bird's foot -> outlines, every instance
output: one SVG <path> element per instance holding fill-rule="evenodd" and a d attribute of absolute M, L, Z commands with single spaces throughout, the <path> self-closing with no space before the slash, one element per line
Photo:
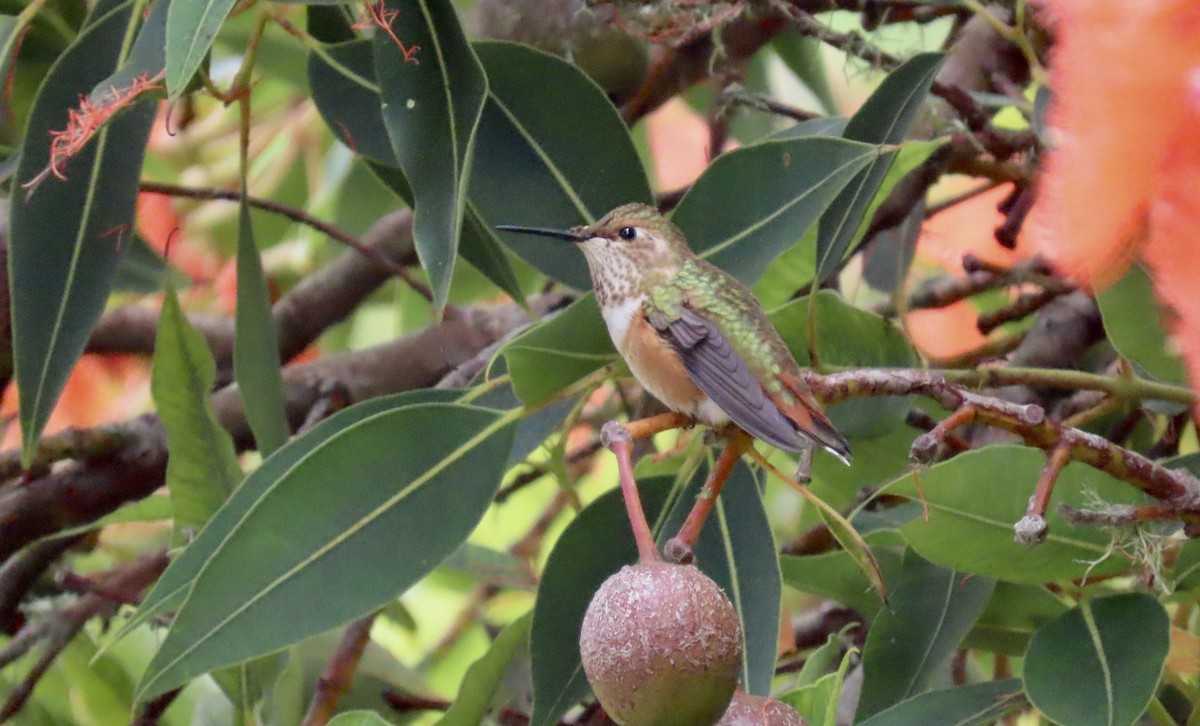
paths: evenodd
<path fill-rule="evenodd" d="M 797 484 L 807 484 L 811 482 L 812 463 L 815 445 L 810 442 L 807 446 L 801 449 L 799 453 L 799 457 L 793 479 Z"/>

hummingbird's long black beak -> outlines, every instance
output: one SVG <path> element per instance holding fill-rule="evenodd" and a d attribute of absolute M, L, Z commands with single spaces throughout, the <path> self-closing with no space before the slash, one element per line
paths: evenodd
<path fill-rule="evenodd" d="M 496 229 L 502 231 L 514 232 L 548 237 L 577 243 L 586 240 L 587 236 L 571 231 L 556 230 L 544 228 L 530 227 L 515 225 L 497 225 Z"/>

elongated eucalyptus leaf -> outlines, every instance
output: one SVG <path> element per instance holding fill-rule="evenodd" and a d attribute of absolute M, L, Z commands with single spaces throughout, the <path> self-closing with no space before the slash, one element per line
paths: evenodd
<path fill-rule="evenodd" d="M 862 719 L 929 689 L 989 601 L 996 582 L 990 578 L 969 576 L 939 567 L 925 560 L 910 550 L 906 555 L 889 607 L 880 612 L 871 627 L 863 653 L 864 680 L 857 713 L 858 718 Z"/>
<path fill-rule="evenodd" d="M 1033 638 L 1025 655 L 1024 682 L 1027 694 L 1036 707 L 1057 723 L 1082 726 L 1124 726 L 1137 723 L 1157 689 L 1170 645 L 1170 621 L 1162 605 L 1153 597 L 1144 593 L 1129 593 L 1083 601 L 1075 608 L 1044 626 Z"/>
<path fill-rule="evenodd" d="M 603 91 L 575 65 L 527 46 L 501 42 L 479 42 L 475 46 L 489 78 L 489 95 L 480 124 L 470 196 L 487 225 L 514 224 L 562 229 L 594 221 L 615 207 L 630 202 L 653 203 L 651 189 L 627 128 Z M 543 273 L 578 290 L 589 289 L 590 282 L 583 256 L 569 244 L 507 232 L 500 236 L 505 245 Z"/>
<path fill-rule="evenodd" d="M 187 321 L 173 289 L 168 287 L 165 295 L 157 333 L 151 380 L 151 392 L 166 431 L 169 453 L 166 480 L 173 504 L 176 527 L 182 530 L 199 530 L 235 489 L 242 477 L 231 438 L 218 422 L 209 398 L 216 372 L 215 360 L 203 336 Z"/>
<path fill-rule="evenodd" d="M 847 124 L 844 134 L 845 138 L 872 144 L 885 145 L 900 144 L 923 102 L 946 56 L 939 53 L 922 53 L 911 58 L 887 77 Z M 839 267 L 846 252 L 861 236 L 869 219 L 868 214 L 895 157 L 895 153 L 881 146 L 871 164 L 857 175 L 835 199 L 821 220 L 817 240 L 817 281 L 824 281 Z"/>
<path fill-rule="evenodd" d="M 527 404 L 535 404 L 552 396 L 566 386 L 616 359 L 616 355 L 593 295 L 589 294 L 570 305 L 556 316 L 532 327 L 508 343 L 503 349 L 515 393 Z"/>
<path fill-rule="evenodd" d="M 1186 379 L 1179 355 L 1172 350 L 1160 320 L 1149 275 L 1142 265 L 1134 263 L 1122 278 L 1096 297 L 1106 334 L 1119 352 L 1156 378 L 1175 383 L 1184 383 Z"/>
<path fill-rule="evenodd" d="M 821 41 L 817 38 L 801 34 L 797 31 L 786 30 L 773 37 L 771 46 L 784 63 L 809 90 L 816 98 L 827 113 L 836 112 L 837 104 L 830 86 L 827 73 L 821 52 Z"/>
<path fill-rule="evenodd" d="M 375 51 L 371 40 L 359 39 L 325 46 L 325 52 L 337 65 L 332 64 L 317 53 L 310 54 L 308 61 L 308 77 L 313 100 L 318 110 L 335 136 L 355 152 L 388 166 L 399 167 L 399 162 L 392 148 L 383 119 L 382 103 L 379 89 L 375 82 Z M 411 200 L 411 189 L 406 197 Z"/>
<path fill-rule="evenodd" d="M 266 457 L 285 443 L 291 432 L 285 411 L 278 340 L 272 316 L 268 289 L 257 248 L 254 239 L 251 219 L 243 184 L 243 196 L 239 206 L 238 240 L 236 269 L 237 278 L 236 324 L 233 356 L 235 376 L 248 420 L 260 452 Z"/>
<path fill-rule="evenodd" d="M 117 640 L 149 620 L 181 605 L 196 577 L 232 531 L 239 527 L 245 514 L 261 499 L 300 461 L 331 438 L 373 416 L 416 404 L 453 401 L 461 394 L 457 391 L 425 389 L 372 399 L 350 407 L 331 416 L 294 439 L 263 461 L 262 465 L 250 475 L 200 533 L 171 563 L 143 599 L 139 608 L 117 635 Z"/>
<path fill-rule="evenodd" d="M 173 0 L 161 0 L 152 4 L 149 13 L 138 32 L 127 58 L 113 74 L 96 84 L 91 93 L 94 100 L 114 95 L 131 86 L 136 79 L 144 75 L 147 80 L 155 78 L 165 71 L 166 48 L 167 16 Z"/>
<path fill-rule="evenodd" d="M 169 97 L 173 100 L 180 96 L 208 53 L 218 32 L 237 0 L 182 0 L 178 2 L 172 2 L 167 14 L 165 55 L 166 83 Z"/>
<path fill-rule="evenodd" d="M 19 30 L 16 17 L 11 15 L 0 15 L 0 78 L 8 78 L 10 68 L 15 59 L 15 52 L 19 35 Z"/>
<path fill-rule="evenodd" d="M 777 256 L 798 243 L 807 228 L 816 223 L 835 196 L 874 157 L 875 147 L 850 141 L 828 138 L 804 138 L 780 141 L 764 141 L 720 155 L 696 181 L 675 210 L 672 219 L 685 234 L 691 247 L 698 254 L 752 286 Z"/>
<path fill-rule="evenodd" d="M 90 142 L 69 160 L 57 159 L 63 179 L 48 175 L 29 196 L 11 206 L 9 272 L 12 285 L 13 343 L 24 457 L 30 457 L 66 380 L 107 300 L 119 259 L 122 241 L 131 236 L 138 180 L 154 110 L 153 103 L 139 102 L 98 130 Z M 100 2 L 75 42 L 60 56 L 43 81 L 30 114 L 17 171 L 17 183 L 24 184 L 34 179 L 51 164 L 50 133 L 68 128 L 68 114 L 95 85 L 119 66 L 121 42 L 133 21 L 130 3 Z"/>
<path fill-rule="evenodd" d="M 338 64 L 337 68 L 315 53 L 310 56 L 308 66 L 309 82 L 315 104 L 334 134 L 358 153 L 377 163 L 369 164 L 378 177 L 410 207 L 414 203 L 411 186 L 400 169 L 385 128 L 378 89 L 364 84 L 375 78 L 374 53 L 370 40 L 357 40 L 327 46 L 326 51 Z M 473 202 L 468 198 L 459 246 L 459 254 L 502 290 L 517 300 L 523 300 L 523 295 L 510 261 L 506 255 L 495 232 L 482 220 Z"/>
<path fill-rule="evenodd" d="M 845 549 L 807 556 L 784 555 L 779 558 L 784 583 L 796 590 L 835 600 L 855 609 L 870 620 L 881 607 L 882 603 L 860 564 Z M 899 572 L 901 564 L 900 552 L 880 544 L 881 535 L 873 534 L 865 537 L 867 544 L 871 546 L 885 581 L 892 583 Z"/>
<path fill-rule="evenodd" d="M 972 684 L 924 693 L 899 703 L 863 721 L 858 722 L 858 726 L 924 726 L 935 723 L 945 726 L 971 726 L 995 723 L 1007 713 L 1023 705 L 1025 701 L 1020 680 L 1016 678 Z"/>
<path fill-rule="evenodd" d="M 458 695 L 443 717 L 436 722 L 436 726 L 474 726 L 483 723 L 490 709 L 492 700 L 501 685 L 501 681 L 514 659 L 527 647 L 532 614 L 530 613 L 509 624 L 496 637 L 488 651 L 470 667 L 464 677 Z"/>
<path fill-rule="evenodd" d="M 153 697 L 210 670 L 269 653 L 370 612 L 416 583 L 462 542 L 482 517 L 500 480 L 516 416 L 457 404 L 419 404 L 377 414 L 345 427 L 313 447 L 267 487 L 238 520 L 204 564 L 139 687 L 140 698 Z M 437 437 L 413 435 L 415 431 L 436 431 Z"/>
<path fill-rule="evenodd" d="M 730 474 L 707 520 L 694 550 L 696 562 L 728 595 L 742 623 L 744 645 L 741 684 L 748 692 L 758 695 L 768 695 L 773 678 L 779 642 L 780 602 L 782 587 L 777 550 L 755 476 L 744 463 L 739 463 Z M 702 468 L 677 500 L 662 530 L 660 539 L 665 540 L 675 535 L 699 495 L 708 473 Z"/>
<path fill-rule="evenodd" d="M 375 70 L 383 106 L 383 120 L 396 157 L 414 192 L 414 233 L 418 255 L 431 280 L 437 310 L 444 306 L 459 244 L 476 132 L 489 83 L 459 24 L 456 12 L 449 0 L 389 0 L 380 7 L 385 18 L 394 12 L 390 28 L 379 28 L 374 37 Z"/>
<path fill-rule="evenodd" d="M 1126 557 L 1112 552 L 1110 534 L 1096 528 L 1071 526 L 1056 510 L 1059 503 L 1082 508 L 1097 500 L 1113 505 L 1145 503 L 1147 498 L 1128 485 L 1084 464 L 1072 462 L 1060 472 L 1054 491 L 1054 501 L 1046 516 L 1050 532 L 1045 542 L 1031 549 L 1013 541 L 1013 524 L 1026 514 L 1029 495 L 1045 464 L 1045 454 L 1039 450 L 1015 446 L 988 446 L 939 463 L 919 473 L 919 486 L 912 475 L 903 475 L 886 490 L 919 503 L 928 510 L 928 516 L 915 518 L 900 529 L 916 552 L 941 566 L 1018 583 L 1034 584 L 1121 572 L 1132 565 Z"/>

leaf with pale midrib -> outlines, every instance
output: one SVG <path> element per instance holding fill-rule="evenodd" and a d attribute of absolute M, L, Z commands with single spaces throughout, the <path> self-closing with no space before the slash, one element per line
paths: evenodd
<path fill-rule="evenodd" d="M 84 148 L 61 165 L 65 180 L 50 176 L 11 209 L 9 262 L 11 278 L 23 283 L 12 288 L 13 348 L 24 456 L 27 462 L 36 450 L 40 435 L 71 371 L 86 344 L 92 327 L 104 309 L 120 257 L 121 242 L 132 234 L 137 185 L 156 104 L 148 101 L 138 102 L 101 128 Z M 76 41 L 60 56 L 43 81 L 29 117 L 15 181 L 20 185 L 33 179 L 50 164 L 50 132 L 67 128 L 68 110 L 76 108 L 80 98 L 117 68 L 122 39 L 135 19 L 130 14 L 132 3 L 99 2 Z"/>

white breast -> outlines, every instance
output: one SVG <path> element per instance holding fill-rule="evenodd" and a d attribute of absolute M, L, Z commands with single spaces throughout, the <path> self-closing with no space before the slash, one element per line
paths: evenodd
<path fill-rule="evenodd" d="M 610 304 L 602 308 L 602 314 L 614 345 L 620 350 L 620 345 L 628 331 L 634 315 L 640 314 L 642 306 L 646 298 L 646 295 L 633 295 L 625 297 L 619 304 Z"/>

